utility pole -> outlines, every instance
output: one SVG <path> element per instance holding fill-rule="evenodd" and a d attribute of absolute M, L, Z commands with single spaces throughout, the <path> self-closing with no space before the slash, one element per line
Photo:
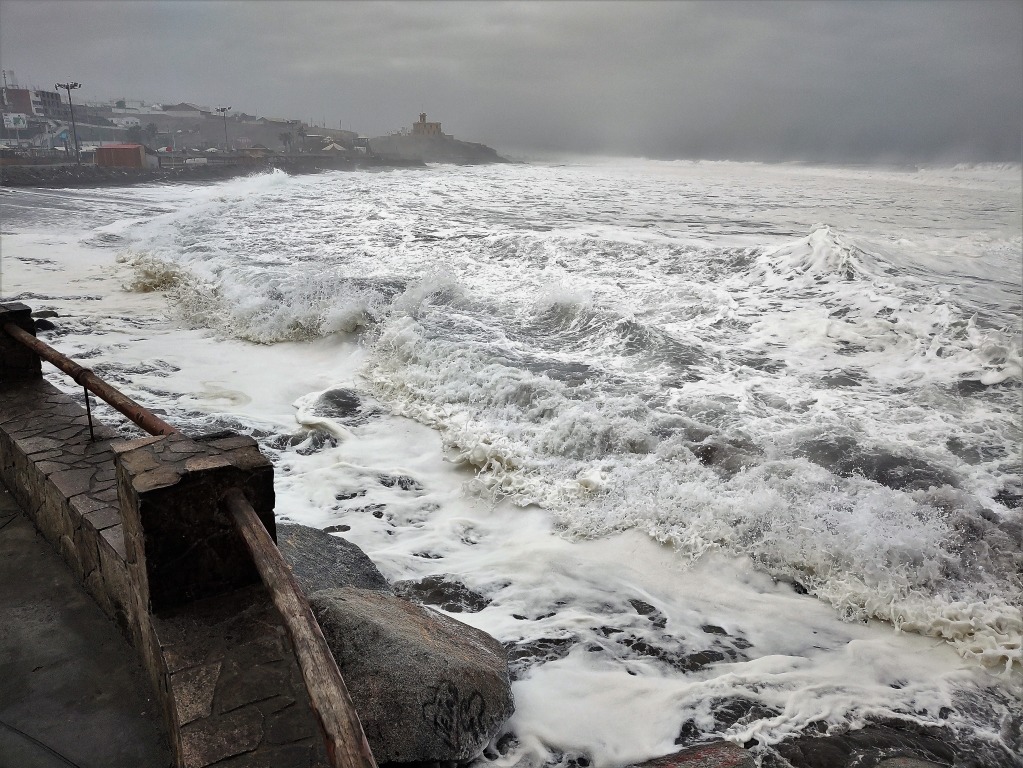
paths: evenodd
<path fill-rule="evenodd" d="M 225 152 L 229 151 L 228 141 L 227 122 L 226 123 L 227 112 L 231 109 L 230 105 L 225 107 L 218 107 L 214 109 L 223 115 L 224 122 L 225 144 Z"/>
<path fill-rule="evenodd" d="M 77 164 L 81 165 L 80 151 L 77 134 L 76 124 L 74 116 L 71 94 L 71 90 L 80 88 L 82 84 L 75 82 L 69 82 L 64 84 L 58 83 L 54 85 L 56 89 L 64 88 L 67 92 L 71 117 L 73 137 L 75 146 Z"/>
<path fill-rule="evenodd" d="M 2 70 L 4 87 L 3 90 L 3 107 L 9 107 L 8 88 L 8 84 L 6 70 Z M 20 147 L 20 131 L 17 122 L 14 122 L 14 126 L 16 137 L 16 146 Z M 5 129 L 6 131 L 6 124 Z"/>

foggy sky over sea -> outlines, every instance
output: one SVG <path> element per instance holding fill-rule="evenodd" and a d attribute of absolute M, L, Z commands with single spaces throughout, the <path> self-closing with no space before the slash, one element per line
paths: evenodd
<path fill-rule="evenodd" d="M 377 136 L 409 125 L 422 109 L 459 138 L 487 143 L 504 152 L 598 153 L 658 157 L 856 162 L 1020 161 L 1023 130 L 1023 2 L 945 2 L 801 1 L 795 2 L 301 2 L 4 0 L 0 4 L 0 64 L 24 86 L 46 87 L 71 79 L 83 83 L 82 97 L 225 105 L 260 116 L 293 117 Z"/>

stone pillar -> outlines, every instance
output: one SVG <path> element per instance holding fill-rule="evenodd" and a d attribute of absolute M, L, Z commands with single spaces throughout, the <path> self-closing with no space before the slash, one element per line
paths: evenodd
<path fill-rule="evenodd" d="M 260 582 L 249 552 L 220 505 L 221 496 L 228 488 L 240 487 L 275 541 L 273 470 L 271 462 L 260 453 L 254 439 L 244 436 L 224 434 L 194 440 L 179 434 L 174 434 L 114 444 L 118 491 L 123 519 L 126 559 L 138 596 L 141 610 L 157 614 L 180 605 Z"/>
<path fill-rule="evenodd" d="M 31 308 L 21 303 L 2 303 L 0 307 L 0 383 L 29 380 L 41 378 L 41 361 L 38 355 L 2 331 L 3 326 L 10 323 L 19 327 L 35 336 L 35 323 L 31 316 Z"/>

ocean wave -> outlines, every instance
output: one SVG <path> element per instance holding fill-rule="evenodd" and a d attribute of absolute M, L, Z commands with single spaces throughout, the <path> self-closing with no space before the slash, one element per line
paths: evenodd
<path fill-rule="evenodd" d="M 1006 461 L 1015 432 L 1003 422 L 1023 375 L 1020 339 L 1010 328 L 981 327 L 953 290 L 922 268 L 910 271 L 889 252 L 834 225 L 813 225 L 805 236 L 750 243 L 701 242 L 678 233 L 687 217 L 633 195 L 617 208 L 558 189 L 587 224 L 544 223 L 495 199 L 485 215 L 459 207 L 468 182 L 441 174 L 424 180 L 416 196 L 387 178 L 371 193 L 361 177 L 336 175 L 318 185 L 274 173 L 206 187 L 173 210 L 128 229 L 137 255 L 125 256 L 135 290 L 166 290 L 186 322 L 263 344 L 359 332 L 370 357 L 362 379 L 393 411 L 437 428 L 452 459 L 475 469 L 477 490 L 550 509 L 566 532 L 586 538 L 634 527 L 674 546 L 687 558 L 716 549 L 750 557 L 778 578 L 795 580 L 851 618 L 879 618 L 914 631 L 941 636 L 969 657 L 990 665 L 1018 663 L 1017 563 L 1004 540 L 970 556 L 978 571 L 969 571 L 957 514 L 975 520 L 987 508 L 1011 522 L 1017 513 L 997 500 L 1015 473 Z M 739 215 L 699 212 L 701 227 L 733 226 L 745 238 L 758 229 Z M 951 414 L 971 396 L 969 427 Z M 622 209 L 636 220 L 618 224 Z"/>

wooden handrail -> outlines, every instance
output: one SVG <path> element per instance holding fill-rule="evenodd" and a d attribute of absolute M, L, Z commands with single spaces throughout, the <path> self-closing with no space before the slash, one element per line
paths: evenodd
<path fill-rule="evenodd" d="M 148 433 L 154 435 L 179 434 L 179 430 L 167 423 L 121 392 L 94 374 L 91 370 L 76 363 L 30 333 L 12 323 L 5 323 L 2 328 L 6 333 L 36 353 L 40 357 L 70 376 L 74 381 L 95 394 Z"/>
<path fill-rule="evenodd" d="M 244 540 L 275 606 L 283 618 L 310 698 L 310 703 L 323 735 L 332 768 L 377 768 L 357 713 L 335 660 L 329 649 L 309 604 L 278 549 L 241 490 L 233 487 L 225 493 L 222 499 L 235 528 Z"/>

